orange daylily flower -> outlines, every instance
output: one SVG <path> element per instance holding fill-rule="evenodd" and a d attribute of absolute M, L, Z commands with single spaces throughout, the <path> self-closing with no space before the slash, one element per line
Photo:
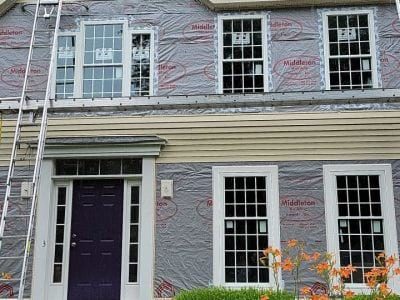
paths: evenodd
<path fill-rule="evenodd" d="M 357 269 L 356 269 L 351 265 L 346 266 L 348 267 L 344 267 L 340 269 L 340 277 L 345 278 L 345 279 L 349 278 L 352 273 L 357 271 Z"/>
<path fill-rule="evenodd" d="M 321 254 L 317 252 L 315 252 L 311 255 L 311 259 L 315 261 L 317 261 L 321 256 Z"/>
<path fill-rule="evenodd" d="M 388 267 L 391 267 L 395 264 L 396 260 L 394 256 L 390 256 L 385 260 L 387 261 L 385 261 Z"/>
<path fill-rule="evenodd" d="M 273 247 L 269 247 L 263 250 L 263 252 L 264 256 L 268 256 L 268 254 L 272 254 L 274 256 L 281 256 L 281 253 L 279 249 Z"/>
<path fill-rule="evenodd" d="M 395 275 L 400 275 L 400 268 L 395 268 L 393 271 Z"/>
<path fill-rule="evenodd" d="M 352 291 L 348 290 L 344 292 L 344 298 L 347 299 L 352 299 L 355 295 L 356 294 Z"/>
<path fill-rule="evenodd" d="M 311 260 L 311 256 L 308 254 L 304 252 L 301 252 L 300 254 L 300 258 L 304 261 L 309 261 Z"/>
<path fill-rule="evenodd" d="M 386 283 L 381 283 L 379 287 L 379 290 L 382 295 L 386 296 L 391 293 L 391 290 Z"/>
<path fill-rule="evenodd" d="M 329 299 L 328 295 L 324 294 L 322 295 L 312 295 L 311 300 L 329 300 Z"/>
<path fill-rule="evenodd" d="M 7 280 L 12 279 L 12 275 L 9 273 L 2 273 L 1 275 L 3 279 Z"/>
<path fill-rule="evenodd" d="M 301 292 L 301 294 L 306 295 L 311 295 L 311 288 L 307 287 L 305 287 L 300 290 Z"/>
<path fill-rule="evenodd" d="M 286 258 L 282 263 L 282 270 L 285 271 L 292 271 L 295 267 L 295 265 L 294 264 L 290 258 Z"/>
<path fill-rule="evenodd" d="M 321 262 L 323 263 L 319 263 L 316 267 L 316 270 L 318 274 L 321 274 L 327 271 L 328 269 L 329 271 L 329 264 L 326 262 Z"/>
<path fill-rule="evenodd" d="M 290 239 L 287 243 L 287 244 L 289 248 L 293 248 L 297 246 L 298 245 L 298 241 L 293 239 L 291 241 Z"/>
<path fill-rule="evenodd" d="M 266 295 L 262 295 L 260 298 L 260 300 L 269 300 L 269 297 Z"/>

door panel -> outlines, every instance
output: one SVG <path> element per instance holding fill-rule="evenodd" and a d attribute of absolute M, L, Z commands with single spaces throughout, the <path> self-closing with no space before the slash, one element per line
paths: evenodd
<path fill-rule="evenodd" d="M 120 300 L 121 280 L 122 231 L 123 215 L 123 180 L 74 180 L 71 228 L 71 237 L 69 271 L 68 292 L 68 300 Z"/>

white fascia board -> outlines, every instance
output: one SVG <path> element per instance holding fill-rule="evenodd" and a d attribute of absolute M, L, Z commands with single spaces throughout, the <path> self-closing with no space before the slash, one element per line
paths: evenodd
<path fill-rule="evenodd" d="M 0 0 L 0 16 L 1 16 L 7 12 L 14 4 L 15 6 L 16 1 L 14 0 Z"/>
<path fill-rule="evenodd" d="M 250 9 L 261 9 L 272 8 L 295 7 L 318 6 L 326 6 L 349 5 L 355 5 L 378 4 L 388 4 L 393 2 L 389 0 L 299 0 L 295 1 L 291 0 L 199 0 L 210 8 L 214 10 L 227 10 Z"/>

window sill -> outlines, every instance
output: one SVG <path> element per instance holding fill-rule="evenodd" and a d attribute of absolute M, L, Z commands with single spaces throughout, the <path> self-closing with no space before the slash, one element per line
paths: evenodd
<path fill-rule="evenodd" d="M 321 6 L 353 5 L 372 4 L 388 4 L 393 2 L 386 0 L 321 0 L 317 1 L 313 0 L 300 0 L 296 1 L 282 0 L 201 0 L 205 5 L 214 10 L 224 10 L 247 9 L 260 9 L 271 8 L 294 7 Z"/>

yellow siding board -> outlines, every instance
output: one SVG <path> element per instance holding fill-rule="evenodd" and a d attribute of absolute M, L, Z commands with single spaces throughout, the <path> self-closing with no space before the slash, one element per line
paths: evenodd
<path fill-rule="evenodd" d="M 49 121 L 48 137 L 121 135 L 157 135 L 168 140 L 157 162 L 164 163 L 182 162 L 255 161 L 304 160 L 361 159 L 391 159 L 400 157 L 400 111 L 356 111 L 358 112 L 310 113 L 282 113 L 218 115 L 140 116 L 86 117 L 52 117 Z M 7 165 L 14 132 L 15 120 L 3 120 L 2 141 L 0 145 L 0 165 Z M 38 127 L 26 127 L 26 139 L 34 139 L 38 133 Z"/>

